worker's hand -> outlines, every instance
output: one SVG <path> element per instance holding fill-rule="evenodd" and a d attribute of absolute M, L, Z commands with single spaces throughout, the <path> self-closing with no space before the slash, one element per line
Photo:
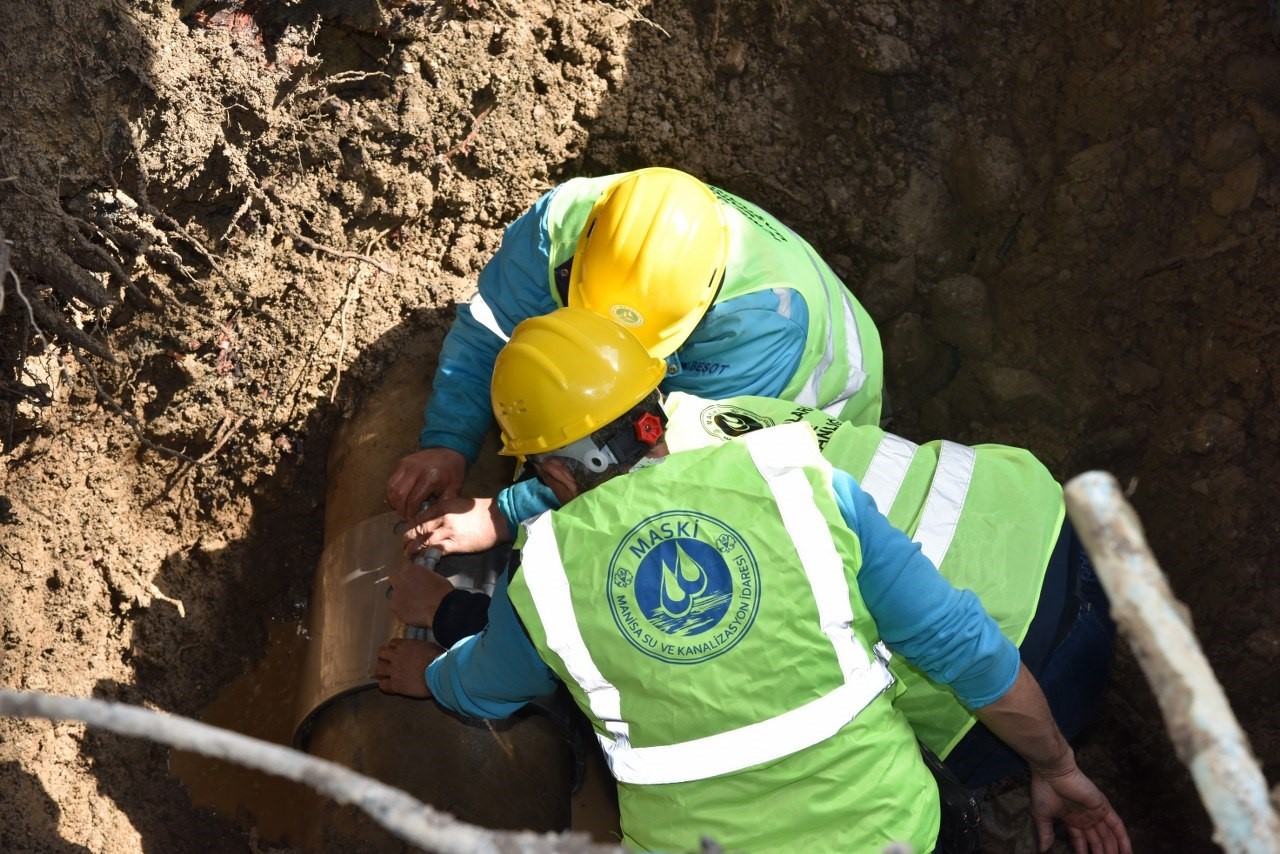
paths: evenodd
<path fill-rule="evenodd" d="M 428 641 L 403 638 L 391 638 L 387 644 L 380 648 L 374 674 L 378 681 L 378 687 L 385 693 L 424 698 L 431 696 L 426 680 L 425 670 L 430 663 L 446 651 L 437 644 Z"/>
<path fill-rule="evenodd" d="M 470 553 L 484 551 L 512 538 L 506 520 L 500 511 L 496 500 L 491 498 L 454 498 L 436 502 L 420 514 L 414 525 L 405 531 L 402 541 L 404 553 L 411 558 L 431 546 L 440 548 L 443 554 Z"/>
<path fill-rule="evenodd" d="M 1054 842 L 1053 819 L 1060 819 L 1066 826 L 1075 854 L 1102 852 L 1109 854 L 1132 854 L 1131 844 L 1124 824 L 1107 799 L 1090 779 L 1072 761 L 1066 770 L 1056 773 L 1049 773 L 1033 770 L 1031 780 L 1032 813 L 1037 827 L 1040 852 L 1048 851 Z"/>
<path fill-rule="evenodd" d="M 407 560 L 388 574 L 391 585 L 391 611 L 402 621 L 411 626 L 430 627 L 443 598 L 455 588 L 448 580 L 436 572 Z"/>
<path fill-rule="evenodd" d="M 456 496 L 460 490 L 465 477 L 467 465 L 465 457 L 456 450 L 437 447 L 421 450 L 402 458 L 388 479 L 386 500 L 389 506 L 406 521 L 412 520 L 424 501 L 447 499 Z"/>

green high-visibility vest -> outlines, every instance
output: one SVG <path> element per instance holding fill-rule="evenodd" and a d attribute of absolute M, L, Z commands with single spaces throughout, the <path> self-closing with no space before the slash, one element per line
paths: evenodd
<path fill-rule="evenodd" d="M 878 424 L 882 408 L 883 356 L 878 333 L 869 315 L 808 243 L 780 221 L 758 207 L 718 188 L 708 187 L 722 202 L 729 232 L 729 254 L 724 281 L 716 302 L 768 289 L 789 288 L 798 292 L 808 307 L 809 326 L 800 365 L 779 396 L 821 409 L 851 423 Z M 592 178 L 575 178 L 557 187 L 548 204 L 547 223 L 551 247 L 548 280 L 551 296 L 561 306 L 564 299 L 557 285 L 556 270 L 574 255 L 580 233 L 597 199 L 621 174 Z"/>
<path fill-rule="evenodd" d="M 803 421 L 813 425 L 825 458 L 854 477 L 895 527 L 912 537 L 952 586 L 973 591 L 1010 641 L 1020 646 L 1035 615 L 1048 562 L 1066 515 L 1061 486 L 1029 451 L 1000 445 L 966 446 L 942 440 L 918 445 L 874 427 L 841 423 L 817 410 L 770 398 L 740 397 L 714 402 L 678 392 L 668 397 L 665 407 L 669 417 L 667 444 L 673 450 L 700 448 L 776 424 Z M 904 712 L 922 742 L 945 758 L 976 720 L 948 687 L 937 685 L 898 655 L 890 663 L 899 684 L 895 704 Z"/>
<path fill-rule="evenodd" d="M 520 568 L 509 583 L 510 598 L 540 655 L 567 686 L 593 725 L 618 784 L 622 826 L 628 843 L 643 850 L 694 851 L 704 835 L 735 851 L 879 852 L 892 841 L 908 842 L 921 852 L 932 849 L 940 825 L 936 785 L 921 761 L 912 730 L 885 693 L 892 680 L 876 648 L 877 632 L 855 581 L 862 557 L 857 537 L 844 523 L 831 488 L 831 475 L 809 426 L 795 423 L 720 446 L 671 455 L 661 464 L 618 477 L 523 525 Z"/>

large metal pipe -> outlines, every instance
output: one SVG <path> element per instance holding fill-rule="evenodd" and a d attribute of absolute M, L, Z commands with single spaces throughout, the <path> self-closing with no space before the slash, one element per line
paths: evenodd
<path fill-rule="evenodd" d="M 385 480 L 401 455 L 414 448 L 439 342 L 423 338 L 405 349 L 380 384 L 366 394 L 355 414 L 336 432 L 329 458 L 325 516 L 325 547 L 316 575 L 308 618 L 309 645 L 296 714 L 295 745 L 391 784 L 467 822 L 489 828 L 558 831 L 569 828 L 573 757 L 563 730 L 548 717 L 534 711 L 503 722 L 470 722 L 442 710 L 437 703 L 381 694 L 370 674 L 377 649 L 398 627 L 388 608 L 386 576 L 390 568 L 402 559 L 395 516 L 385 505 Z M 325 850 L 371 850 L 370 822 L 357 811 L 324 809 L 313 821 L 313 833 L 306 845 Z M 492 495 L 510 479 L 510 472 L 492 446 L 486 448 L 467 481 L 471 492 Z M 474 556 L 472 562 L 502 558 Z"/>

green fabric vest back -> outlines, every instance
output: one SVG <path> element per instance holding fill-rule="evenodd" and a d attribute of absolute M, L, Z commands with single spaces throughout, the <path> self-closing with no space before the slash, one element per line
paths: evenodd
<path fill-rule="evenodd" d="M 1001 445 L 978 445 L 969 450 L 969 479 L 960 504 L 945 522 L 954 526 L 942 556 L 925 552 L 954 587 L 972 590 L 1009 640 L 1020 645 L 1036 612 L 1046 569 L 1066 514 L 1061 487 L 1031 452 Z M 745 396 L 714 402 L 679 393 L 669 396 L 667 442 L 672 451 L 699 448 L 776 424 L 805 421 L 813 426 L 825 459 L 853 476 L 874 499 L 893 525 L 919 541 L 930 536 L 920 528 L 938 517 L 924 518 L 935 479 L 940 479 L 939 462 L 944 443 L 934 441 L 917 447 L 876 427 L 840 423 L 817 410 L 774 399 Z M 948 688 L 937 685 L 898 655 L 889 665 L 899 682 L 894 704 L 907 716 L 921 741 L 945 758 L 976 720 Z M 885 478 L 884 469 L 894 470 L 894 477 Z M 897 482 L 896 493 L 886 480 Z"/>
<path fill-rule="evenodd" d="M 850 423 L 879 424 L 882 403 L 883 357 L 878 331 L 864 308 L 850 295 L 842 282 L 805 240 L 763 209 L 718 188 L 708 187 L 722 201 L 730 236 L 730 251 L 724 281 L 716 302 L 768 289 L 788 287 L 799 292 L 808 307 L 809 325 L 801 363 L 779 396 L 819 407 L 849 397 L 837 415 Z M 554 271 L 573 256 L 579 237 L 594 204 L 620 174 L 594 178 L 575 178 L 559 186 L 549 203 L 547 216 L 551 249 L 547 280 L 553 300 L 560 304 Z M 855 381 L 850 375 L 852 364 L 849 350 L 860 351 L 861 387 L 850 397 L 845 387 Z M 808 387 L 815 376 L 819 377 L 816 387 Z"/>
<path fill-rule="evenodd" d="M 523 564 L 509 585 L 511 599 L 541 656 L 565 683 L 607 746 L 621 730 L 633 749 L 678 751 L 747 726 L 774 723 L 797 708 L 818 703 L 844 685 L 839 647 L 824 631 L 812 573 L 799 555 L 785 516 L 744 442 L 671 455 L 662 464 L 617 477 L 525 526 L 533 532 L 522 544 Z M 891 841 L 908 841 L 920 852 L 932 849 L 938 830 L 937 791 L 904 717 L 895 710 L 881 683 L 851 722 L 845 714 L 824 739 L 750 765 L 751 750 L 718 759 L 730 764 L 716 775 L 659 784 L 619 782 L 619 800 L 627 843 L 642 850 L 695 851 L 704 835 L 735 851 L 879 852 Z M 810 430 L 781 429 L 808 442 L 816 465 L 788 469 L 791 484 L 809 496 L 810 520 L 828 532 L 834 576 L 844 581 L 855 634 L 843 646 L 870 662 L 877 633 L 855 584 L 861 554 L 856 536 L 844 525 Z M 568 618 L 547 605 L 548 553 L 562 566 Z M 574 624 L 589 655 L 588 663 L 558 654 L 567 623 Z M 752 749 L 771 750 L 779 731 L 753 741 Z M 604 683 L 616 692 L 616 707 L 599 700 Z M 807 733 L 786 732 L 786 738 L 821 738 Z"/>

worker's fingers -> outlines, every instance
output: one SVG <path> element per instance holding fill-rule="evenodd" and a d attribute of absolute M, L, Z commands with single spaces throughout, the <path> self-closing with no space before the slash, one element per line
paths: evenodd
<path fill-rule="evenodd" d="M 430 547 L 438 547 L 443 555 L 449 554 L 453 552 L 452 544 L 448 536 L 438 531 L 413 533 L 417 529 L 413 529 L 405 535 L 402 541 L 402 550 L 404 555 L 411 560 L 421 555 Z"/>
<path fill-rule="evenodd" d="M 1098 828 L 1100 834 L 1106 846 L 1105 850 L 1117 854 L 1126 854 L 1128 850 L 1128 838 L 1123 826 L 1117 815 L 1113 814 L 1106 819 Z"/>
<path fill-rule="evenodd" d="M 421 538 L 421 532 L 417 524 L 412 524 L 405 528 L 401 536 L 402 545 L 406 547 L 416 539 Z"/>
<path fill-rule="evenodd" d="M 1118 849 L 1121 854 L 1132 854 L 1132 846 L 1125 826 L 1118 813 L 1112 812 L 1107 821 L 1118 841 Z"/>
<path fill-rule="evenodd" d="M 403 491 L 403 487 L 402 483 L 403 477 L 401 469 L 397 468 L 391 474 L 388 478 L 386 489 L 386 503 L 398 511 L 401 495 Z"/>
<path fill-rule="evenodd" d="M 406 520 L 414 519 L 422 503 L 432 498 L 437 485 L 432 471 L 419 468 L 403 467 L 392 474 L 388 481 L 387 494 L 387 502 L 400 517 Z"/>
<path fill-rule="evenodd" d="M 458 452 L 442 448 L 429 448 L 409 455 L 401 459 L 387 480 L 387 503 L 406 521 L 414 519 L 423 503 L 428 500 L 437 501 L 452 498 L 460 491 L 466 472 L 466 461 L 464 456 Z"/>
<path fill-rule="evenodd" d="M 1074 826 L 1069 824 L 1068 829 L 1074 850 L 1078 852 L 1102 852 L 1106 854 L 1131 854 L 1131 846 L 1127 831 L 1120 817 L 1105 799 L 1100 807 L 1090 811 L 1087 817 L 1082 820 L 1093 822 L 1080 827 L 1080 819 L 1076 819 Z"/>
<path fill-rule="evenodd" d="M 1049 851 L 1054 841 L 1054 835 L 1052 819 L 1044 817 L 1036 814 L 1034 818 L 1036 826 L 1038 841 L 1038 851 L 1042 853 Z"/>
<path fill-rule="evenodd" d="M 455 484 L 446 480 L 433 470 L 414 485 L 408 496 L 407 507 L 411 508 L 402 518 L 413 518 L 416 512 L 418 519 L 433 518 L 446 511 L 437 510 L 438 506 L 457 497 L 460 490 L 460 484 Z"/>
<path fill-rule="evenodd" d="M 457 524 L 458 520 L 454 514 L 422 522 L 406 530 L 402 537 L 402 550 L 407 557 L 412 559 L 432 547 L 439 549 L 442 556 L 475 549 L 466 549 L 460 538 L 461 532 Z"/>
<path fill-rule="evenodd" d="M 497 509 L 494 499 L 465 498 L 438 502 L 423 512 L 403 536 L 404 552 L 412 557 L 417 552 L 433 547 L 440 549 L 442 555 L 479 552 L 494 547 L 505 537 L 509 537 L 506 520 Z"/>
<path fill-rule="evenodd" d="M 429 473 L 417 480 L 406 496 L 406 506 L 403 518 L 410 519 L 418 518 L 419 513 L 424 503 L 431 501 L 437 498 L 436 492 L 438 487 L 437 480 Z"/>
<path fill-rule="evenodd" d="M 417 524 L 420 524 L 437 519 L 449 512 L 449 503 L 446 499 L 438 498 L 425 506 L 421 506 L 413 521 Z"/>
<path fill-rule="evenodd" d="M 1068 832 L 1075 854 L 1088 854 L 1093 851 L 1102 854 L 1131 854 L 1127 834 L 1117 815 L 1113 813 L 1105 819 L 1092 826 L 1082 829 L 1068 826 Z"/>
<path fill-rule="evenodd" d="M 1072 828 L 1068 829 L 1074 851 L 1078 854 L 1088 854 L 1093 851 L 1099 854 L 1116 854 L 1114 845 L 1108 845 L 1096 827 L 1091 827 L 1083 830 Z"/>
<path fill-rule="evenodd" d="M 410 520 L 422 500 L 413 501 L 414 494 L 425 490 L 425 485 L 421 483 L 421 475 L 412 469 L 403 467 L 394 471 L 388 481 L 387 490 L 387 503 L 403 519 Z"/>
<path fill-rule="evenodd" d="M 420 549 L 434 528 L 438 527 L 438 523 L 428 522 L 420 522 L 407 527 L 402 536 L 402 544 L 406 553 L 412 555 L 413 551 Z"/>

